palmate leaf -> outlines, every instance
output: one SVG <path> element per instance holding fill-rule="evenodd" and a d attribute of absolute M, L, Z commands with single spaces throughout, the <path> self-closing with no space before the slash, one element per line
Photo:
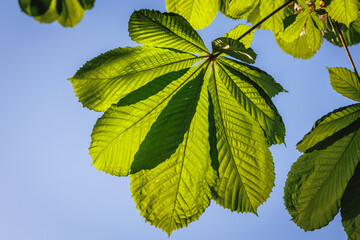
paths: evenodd
<path fill-rule="evenodd" d="M 349 240 L 355 240 L 360 239 L 360 164 L 358 164 L 356 168 L 355 172 L 349 183 L 341 200 L 341 209 L 342 223 Z"/>
<path fill-rule="evenodd" d="M 319 18 L 314 11 L 310 13 L 310 10 L 306 10 L 296 15 L 291 15 L 284 20 L 285 26 L 286 27 L 283 33 L 280 33 L 275 36 L 277 43 L 283 51 L 297 58 L 301 58 L 306 59 L 311 57 L 318 51 L 321 46 L 323 39 L 324 24 Z"/>
<path fill-rule="evenodd" d="M 80 22 L 84 14 L 85 10 L 88 10 L 92 8 L 95 0 L 19 0 L 19 3 L 22 10 L 23 11 L 30 16 L 34 17 L 34 19 L 42 23 L 49 23 L 57 20 L 62 26 L 67 27 L 73 27 Z"/>
<path fill-rule="evenodd" d="M 339 67 L 335 68 L 328 68 L 329 73 L 332 87 L 338 92 L 346 97 L 347 97 L 355 101 L 356 101 L 360 102 L 360 81 L 357 77 L 356 74 L 349 70 L 345 68 L 342 68 Z"/>
<path fill-rule="evenodd" d="M 285 194 L 284 198 L 286 207 L 296 224 L 305 230 L 312 230 L 320 228 L 327 225 L 335 216 L 341 207 L 344 228 L 348 235 L 349 239 L 358 239 L 358 235 L 360 224 L 360 209 L 358 206 L 360 202 L 359 193 L 360 131 L 360 103 L 337 109 L 321 118 L 315 123 L 313 128 L 297 145 L 298 149 L 304 153 L 293 165 L 289 173 L 285 188 Z M 359 86 L 356 78 L 351 71 L 341 68 L 329 68 L 330 77 L 333 88 L 345 96 L 357 99 L 359 90 Z"/>
<path fill-rule="evenodd" d="M 140 10 L 133 13 L 129 23 L 130 36 L 135 40 L 148 46 L 115 49 L 97 57 L 87 63 L 71 78 L 76 94 L 85 107 L 105 112 L 95 125 L 89 150 L 96 168 L 116 176 L 126 176 L 130 174 L 132 195 L 142 216 L 149 222 L 170 234 L 173 230 L 186 226 L 192 221 L 197 220 L 213 198 L 221 205 L 234 211 L 243 212 L 254 212 L 268 197 L 274 184 L 274 170 L 269 145 L 283 142 L 285 133 L 284 125 L 270 98 L 284 90 L 271 76 L 257 68 L 238 61 L 220 56 L 223 52 L 211 53 L 203 46 L 202 41 L 184 18 L 176 14 L 162 14 L 156 11 Z M 241 52 L 254 56 L 252 50 L 245 48 L 241 42 L 231 39 Z M 235 54 L 235 59 L 241 57 Z"/>
<path fill-rule="evenodd" d="M 172 12 L 181 15 L 192 25 L 194 29 L 199 29 L 204 28 L 212 22 L 216 15 L 219 9 L 219 0 L 166 0 L 166 7 L 168 12 Z"/>

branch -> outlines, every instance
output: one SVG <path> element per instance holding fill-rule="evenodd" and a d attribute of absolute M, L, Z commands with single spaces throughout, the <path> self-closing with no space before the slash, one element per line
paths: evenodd
<path fill-rule="evenodd" d="M 237 39 L 238 41 L 240 40 L 255 29 L 259 27 L 260 25 L 271 17 L 276 13 L 281 10 L 285 7 L 289 5 L 295 1 L 292 0 L 290 0 L 288 1 L 276 9 L 271 13 L 267 16 L 261 20 L 251 28 L 243 34 Z"/>
<path fill-rule="evenodd" d="M 350 53 L 344 39 L 342 32 L 341 32 L 337 22 L 334 21 L 334 24 L 339 35 L 343 46 L 349 59 L 353 69 L 354 69 L 354 71 L 357 77 L 359 82 L 360 82 L 360 78 L 354 63 Z"/>

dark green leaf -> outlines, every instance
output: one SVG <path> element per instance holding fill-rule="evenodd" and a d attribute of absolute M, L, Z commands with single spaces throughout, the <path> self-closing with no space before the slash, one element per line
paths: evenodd
<path fill-rule="evenodd" d="M 332 87 L 338 92 L 348 98 L 352 99 L 352 100 L 360 102 L 360 80 L 356 75 L 356 74 L 349 70 L 345 68 L 338 67 L 336 68 L 328 68 L 329 73 Z"/>

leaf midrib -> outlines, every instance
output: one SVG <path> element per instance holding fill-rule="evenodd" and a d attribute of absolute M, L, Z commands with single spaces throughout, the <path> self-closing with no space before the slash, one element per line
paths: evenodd
<path fill-rule="evenodd" d="M 191 121 L 189 125 L 188 132 L 187 130 L 185 141 L 183 154 L 181 162 L 182 162 L 181 165 L 178 183 L 177 188 L 175 195 L 175 199 L 172 213 L 170 219 L 169 232 L 171 232 L 171 226 L 173 221 L 172 221 L 176 206 L 177 200 L 177 195 L 178 195 L 181 182 L 181 178 L 183 170 L 185 159 L 185 154 L 187 149 L 187 145 L 190 131 L 193 121 Z M 204 77 L 208 68 L 210 62 L 208 61 L 204 61 L 204 64 L 207 63 L 207 65 L 205 69 L 204 74 L 202 81 L 202 83 L 200 83 L 198 89 L 197 88 L 196 98 L 194 98 L 199 100 L 195 101 L 192 107 L 191 115 L 189 115 L 194 117 L 197 104 L 197 101 L 200 101 L 200 96 L 201 90 L 203 86 Z M 197 72 L 199 70 L 198 68 Z"/>
<path fill-rule="evenodd" d="M 255 212 L 254 208 L 246 190 L 246 188 L 242 180 L 242 178 L 237 167 L 236 163 L 234 159 L 234 155 L 231 148 L 229 143 L 227 134 L 225 130 L 225 126 L 223 118 L 223 115 L 220 106 L 218 106 L 219 111 L 221 120 L 221 124 L 224 130 L 223 132 L 225 136 L 226 142 L 229 147 L 229 151 L 231 155 L 231 160 L 236 167 L 237 171 L 236 172 L 243 187 L 244 187 L 246 196 L 250 204 L 252 211 Z M 217 105 L 219 105 L 220 100 L 219 102 L 218 90 L 216 82 L 216 77 L 214 65 L 212 65 L 212 69 L 214 74 L 214 84 L 216 95 Z"/>

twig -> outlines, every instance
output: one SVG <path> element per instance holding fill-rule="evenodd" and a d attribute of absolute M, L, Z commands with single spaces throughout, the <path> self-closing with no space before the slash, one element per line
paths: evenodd
<path fill-rule="evenodd" d="M 334 22 L 334 24 L 339 35 L 343 46 L 345 50 L 354 71 L 357 77 L 359 82 L 360 82 L 360 78 L 354 63 L 350 53 L 344 39 L 342 32 L 341 32 L 337 22 Z"/>
<path fill-rule="evenodd" d="M 240 40 L 255 29 L 259 27 L 260 25 L 271 17 L 276 13 L 281 10 L 285 7 L 289 5 L 293 2 L 294 2 L 294 0 L 290 0 L 288 1 L 276 9 L 271 13 L 260 21 L 247 31 L 243 34 L 237 39 L 238 41 Z"/>

